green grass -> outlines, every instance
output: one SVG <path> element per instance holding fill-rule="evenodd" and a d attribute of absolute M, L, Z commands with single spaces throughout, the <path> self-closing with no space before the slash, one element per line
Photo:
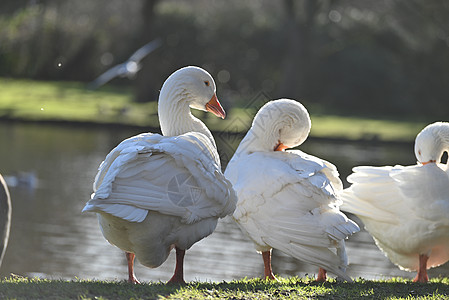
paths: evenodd
<path fill-rule="evenodd" d="M 158 128 L 157 102 L 143 103 L 132 103 L 133 92 L 128 88 L 106 86 L 96 91 L 87 90 L 84 84 L 75 82 L 49 82 L 0 78 L 0 119 L 16 119 L 32 121 L 57 121 L 107 123 L 130 125 L 152 128 Z M 312 126 L 311 136 L 317 137 L 356 140 L 362 139 L 390 141 L 413 141 L 416 135 L 426 124 L 422 122 L 370 119 L 347 116 L 325 115 L 314 115 L 311 110 Z M 234 107 L 227 108 L 228 116 L 224 121 L 211 115 L 193 110 L 194 114 L 203 119 L 212 131 L 237 132 L 246 132 L 251 124 L 255 111 L 250 108 L 246 109 Z"/>
<path fill-rule="evenodd" d="M 315 283 L 312 278 L 280 278 L 280 282 L 274 282 L 258 279 L 246 279 L 217 283 L 193 282 L 185 286 L 169 285 L 160 282 L 156 283 L 146 283 L 139 285 L 133 285 L 123 281 L 119 282 L 83 280 L 75 280 L 71 281 L 16 277 L 0 280 L 0 299 L 430 299 L 447 299 L 449 292 L 449 278 L 436 278 L 425 284 L 419 284 L 400 278 L 385 280 L 374 281 L 359 279 L 352 283 L 339 283 L 332 280 L 325 283 Z"/>
<path fill-rule="evenodd" d="M 123 88 L 106 87 L 97 91 L 93 91 L 86 89 L 84 84 L 76 82 L 53 82 L 10 79 L 0 78 L 0 117 L 15 119 L 29 120 L 89 122 L 102 123 L 118 123 L 141 126 L 158 127 L 157 112 L 157 103 L 134 103 L 130 101 L 132 93 L 129 89 Z"/>
<path fill-rule="evenodd" d="M 373 119 L 353 117 L 323 116 L 317 116 L 311 115 L 312 125 L 311 136 L 324 137 L 345 138 L 353 140 L 364 139 L 372 140 L 395 141 L 414 141 L 416 136 L 427 124 L 423 122 L 402 121 L 390 120 Z"/>

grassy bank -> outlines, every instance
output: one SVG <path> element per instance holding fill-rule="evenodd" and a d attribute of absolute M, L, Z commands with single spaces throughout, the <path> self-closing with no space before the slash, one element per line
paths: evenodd
<path fill-rule="evenodd" d="M 109 124 L 120 124 L 155 128 L 159 127 L 156 102 L 146 103 L 132 103 L 132 93 L 130 89 L 106 86 L 97 91 L 87 90 L 84 84 L 73 82 L 48 82 L 0 78 L 0 119 L 32 121 L 54 121 L 87 122 Z M 370 119 L 346 116 L 324 115 L 316 115 L 311 110 L 312 126 L 311 136 L 325 138 L 337 138 L 353 140 L 361 139 L 391 141 L 413 141 L 416 135 L 426 124 L 422 122 Z M 202 118 L 212 131 L 237 132 L 246 132 L 250 125 L 256 109 L 252 107 L 244 108 L 232 108 L 227 106 L 228 117 L 224 121 L 202 112 L 195 111 L 194 113 Z"/>
<path fill-rule="evenodd" d="M 237 281 L 216 283 L 208 283 L 194 282 L 184 286 L 175 286 L 162 283 L 147 283 L 140 285 L 132 285 L 125 282 L 92 281 L 86 280 L 65 281 L 59 280 L 31 279 L 18 277 L 0 280 L 0 299 L 7 299 L 310 299 L 447 299 L 449 295 L 449 278 L 432 279 L 428 284 L 415 284 L 408 280 L 398 278 L 382 281 L 372 281 L 359 279 L 354 283 L 338 283 L 334 281 L 323 283 L 316 283 L 310 278 L 295 278 L 281 279 L 278 283 L 257 279 L 245 279 Z"/>

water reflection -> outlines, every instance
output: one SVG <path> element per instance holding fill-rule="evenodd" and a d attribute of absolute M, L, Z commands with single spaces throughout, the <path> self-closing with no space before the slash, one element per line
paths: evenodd
<path fill-rule="evenodd" d="M 107 243 L 101 234 L 94 214 L 82 214 L 81 210 L 92 192 L 92 183 L 98 166 L 108 152 L 123 139 L 140 132 L 129 129 L 112 129 L 85 127 L 60 127 L 31 124 L 1 124 L 0 129 L 0 171 L 5 175 L 27 172 L 36 175 L 39 184 L 34 188 L 12 187 L 10 191 L 13 203 L 13 215 L 10 242 L 0 270 L 0 276 L 7 276 L 11 273 L 27 276 L 40 276 L 54 278 L 89 278 L 119 280 L 127 278 L 126 261 L 123 252 Z M 257 277 L 264 273 L 261 256 L 255 252 L 252 243 L 247 240 L 229 217 L 220 222 L 215 233 L 193 246 L 187 253 L 185 261 L 185 280 L 219 281 L 245 277 Z M 331 161 L 337 165 L 343 178 L 347 176 L 352 166 L 366 164 L 410 164 L 415 162 L 412 145 L 392 146 L 352 145 L 309 140 L 300 149 Z M 379 278 L 386 276 L 401 276 L 412 278 L 414 274 L 401 271 L 390 263 L 380 252 L 366 232 L 361 232 L 352 237 L 348 243 L 348 254 L 351 264 L 348 272 L 352 277 Z M 300 262 L 274 250 L 273 267 L 275 273 L 283 276 L 317 274 L 317 268 Z M 136 276 L 142 281 L 166 281 L 172 276 L 175 258 L 172 253 L 168 260 L 158 269 L 149 269 L 136 263 Z M 216 139 L 219 150 L 224 149 L 229 152 L 221 156 L 225 160 L 231 156 L 230 149 L 235 146 L 222 139 Z M 449 274 L 448 267 L 441 267 L 428 272 L 432 276 Z"/>

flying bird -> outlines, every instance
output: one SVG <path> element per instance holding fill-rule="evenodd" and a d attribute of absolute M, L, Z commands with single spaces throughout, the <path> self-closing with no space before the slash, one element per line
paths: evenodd
<path fill-rule="evenodd" d="M 116 65 L 105 72 L 99 76 L 93 81 L 88 84 L 88 89 L 96 89 L 105 84 L 111 80 L 116 77 L 124 77 L 133 78 L 141 68 L 140 61 L 163 44 L 160 39 L 155 39 L 140 48 L 135 52 L 131 55 L 129 59 L 123 63 Z"/>

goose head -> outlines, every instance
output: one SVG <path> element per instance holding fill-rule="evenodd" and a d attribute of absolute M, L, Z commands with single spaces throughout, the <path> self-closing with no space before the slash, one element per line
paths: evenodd
<path fill-rule="evenodd" d="M 167 102 L 163 100 L 168 100 L 172 105 L 176 105 L 176 102 L 183 102 L 192 108 L 200 110 L 212 112 L 215 115 L 224 119 L 226 115 L 224 110 L 218 100 L 216 94 L 216 86 L 213 78 L 208 72 L 201 68 L 193 66 L 189 66 L 180 69 L 171 74 L 164 83 L 162 87 L 159 102 Z"/>
<path fill-rule="evenodd" d="M 286 99 L 281 99 L 268 102 L 259 110 L 254 119 L 251 127 L 248 133 L 248 138 L 245 146 L 247 151 L 281 151 L 288 148 L 292 148 L 301 144 L 306 140 L 311 128 L 311 121 L 308 113 L 305 107 L 300 103 L 294 100 Z"/>
<path fill-rule="evenodd" d="M 425 127 L 417 136 L 415 140 L 415 155 L 419 163 L 424 165 L 428 163 L 439 163 L 444 152 L 445 151 L 449 150 L 449 123 L 443 122 L 436 122 Z"/>
<path fill-rule="evenodd" d="M 201 68 L 193 66 L 189 66 L 180 69 L 171 74 L 164 83 L 161 89 L 158 105 L 158 112 L 162 133 L 169 136 L 182 134 L 189 131 L 196 131 L 204 133 L 211 136 L 204 124 L 199 120 L 191 115 L 190 108 L 211 112 L 215 115 L 224 119 L 226 114 L 218 100 L 216 94 L 216 86 L 212 77 L 208 72 Z"/>

